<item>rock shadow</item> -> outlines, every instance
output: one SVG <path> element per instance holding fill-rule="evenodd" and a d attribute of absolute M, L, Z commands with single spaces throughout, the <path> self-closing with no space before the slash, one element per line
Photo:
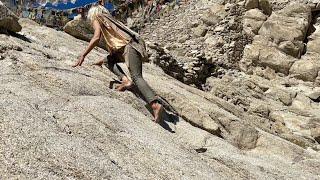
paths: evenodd
<path fill-rule="evenodd" d="M 29 43 L 33 43 L 32 42 L 30 39 L 23 35 L 10 31 L 8 31 L 8 35 L 12 36 L 13 37 L 17 38 Z"/>

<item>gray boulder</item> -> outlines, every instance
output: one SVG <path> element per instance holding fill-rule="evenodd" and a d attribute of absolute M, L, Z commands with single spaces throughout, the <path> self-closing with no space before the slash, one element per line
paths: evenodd
<path fill-rule="evenodd" d="M 21 26 L 18 22 L 19 18 L 10 10 L 0 1 L 0 29 L 14 32 L 18 32 L 21 31 L 22 27 Z"/>
<path fill-rule="evenodd" d="M 80 19 L 78 20 L 73 20 L 69 22 L 64 26 L 63 30 L 70 35 L 82 40 L 87 41 L 89 42 L 93 36 L 94 31 L 89 21 Z M 99 44 L 99 47 L 106 49 L 106 45 L 105 45 L 104 41 L 101 40 Z"/>
<path fill-rule="evenodd" d="M 307 34 L 308 28 L 310 24 L 311 20 L 311 10 L 308 6 L 300 4 L 293 4 L 286 7 L 280 11 L 271 15 L 268 19 L 263 25 L 259 31 L 259 35 L 270 37 L 274 43 L 278 44 L 280 49 L 284 52 L 294 57 L 300 57 L 300 56 L 304 50 L 303 42 Z"/>
<path fill-rule="evenodd" d="M 259 0 L 246 0 L 245 3 L 245 8 L 248 9 L 254 9 L 259 7 Z"/>
<path fill-rule="evenodd" d="M 296 61 L 293 65 L 290 70 L 290 74 L 291 74 L 295 76 L 300 79 L 307 81 L 314 81 L 317 77 L 320 70 L 320 63 L 319 59 L 309 59 L 303 58 L 302 60 Z"/>
<path fill-rule="evenodd" d="M 291 74 L 298 78 L 306 81 L 310 81 L 314 82 L 317 78 L 320 70 L 319 59 L 320 51 L 318 47 L 319 47 L 320 43 L 320 28 L 318 24 L 316 27 L 316 31 L 308 37 L 308 42 L 305 55 L 298 61 L 294 63 L 290 70 L 290 74 Z"/>
<path fill-rule="evenodd" d="M 289 56 L 281 51 L 274 45 L 268 43 L 269 39 L 262 36 L 255 36 L 253 43 L 245 48 L 243 58 L 240 63 L 240 68 L 244 71 L 249 71 L 250 67 L 255 66 L 259 66 L 268 67 L 275 70 L 276 72 L 280 72 L 286 74 L 288 74 L 291 66 L 296 60 L 296 59 L 290 56 Z"/>
<path fill-rule="evenodd" d="M 270 2 L 269 4 L 269 0 L 246 0 L 244 5 L 247 10 L 248 8 L 248 10 L 257 8 L 261 10 L 262 10 L 263 13 L 267 15 L 271 15 L 272 11 L 272 8 Z"/>
<path fill-rule="evenodd" d="M 263 24 L 266 19 L 267 21 L 267 16 L 264 14 L 258 9 L 252 9 L 248 11 L 247 11 L 244 16 L 243 22 L 243 26 L 244 30 L 247 34 L 252 34 L 250 33 L 257 34 L 259 30 Z"/>
<path fill-rule="evenodd" d="M 258 36 L 255 36 L 252 44 L 248 45 L 244 51 L 244 55 L 240 63 L 240 68 L 244 71 L 250 72 L 250 67 L 257 66 L 269 67 L 278 72 L 288 75 L 292 64 L 299 59 L 305 50 L 304 40 L 307 35 L 307 32 L 311 22 L 311 10 L 308 5 L 294 3 L 277 12 L 273 13 L 263 24 L 258 32 Z"/>
<path fill-rule="evenodd" d="M 201 18 L 201 19 L 205 24 L 209 26 L 213 26 L 217 24 L 227 16 L 227 12 L 225 10 L 225 6 L 218 4 L 213 4 L 209 10 L 208 9 Z"/>

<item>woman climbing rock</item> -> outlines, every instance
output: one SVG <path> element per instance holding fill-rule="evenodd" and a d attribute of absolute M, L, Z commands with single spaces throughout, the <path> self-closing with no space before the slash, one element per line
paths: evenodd
<path fill-rule="evenodd" d="M 105 40 L 109 55 L 93 65 L 100 65 L 104 64 L 114 73 L 116 74 L 122 83 L 117 88 L 118 91 L 124 91 L 130 89 L 135 85 L 140 91 L 153 110 L 154 120 L 155 122 L 160 123 L 164 109 L 154 92 L 143 78 L 142 75 L 142 63 L 143 59 L 147 58 L 147 55 L 144 41 L 140 37 L 137 33 L 131 30 L 119 21 L 112 17 L 110 13 L 101 5 L 95 5 L 88 11 L 88 17 L 94 29 L 94 35 L 89 44 L 73 67 L 81 66 L 86 56 L 99 42 L 102 36 Z M 117 63 L 125 62 L 128 67 L 133 82 L 131 82 Z"/>

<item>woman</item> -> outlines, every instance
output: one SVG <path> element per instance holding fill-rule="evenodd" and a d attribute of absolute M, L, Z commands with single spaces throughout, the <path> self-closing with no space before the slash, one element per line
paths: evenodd
<path fill-rule="evenodd" d="M 158 123 L 162 120 L 162 115 L 164 110 L 157 97 L 153 91 L 142 76 L 142 60 L 148 57 L 147 55 L 144 42 L 139 35 L 128 28 L 120 22 L 112 17 L 108 11 L 101 5 L 91 7 L 88 13 L 88 17 L 94 29 L 94 35 L 86 49 L 73 67 L 81 66 L 86 56 L 99 42 L 101 37 L 103 37 L 106 43 L 109 54 L 106 58 L 94 64 L 100 66 L 104 64 L 114 73 L 117 75 L 122 82 L 117 88 L 118 91 L 124 91 L 131 88 L 134 83 L 140 91 L 153 110 L 154 121 Z M 123 71 L 117 64 L 119 62 L 126 62 L 133 82 L 130 81 Z"/>

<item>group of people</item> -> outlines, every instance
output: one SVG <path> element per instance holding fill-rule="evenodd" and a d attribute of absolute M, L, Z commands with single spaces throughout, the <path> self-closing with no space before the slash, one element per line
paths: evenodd
<path fill-rule="evenodd" d="M 150 19 L 158 15 L 163 8 L 167 6 L 166 4 L 174 2 L 176 3 L 180 3 L 180 0 L 122 0 L 115 2 L 110 0 L 107 2 L 103 1 L 108 7 L 109 5 L 108 9 L 113 16 L 125 23 L 126 23 L 128 17 L 137 16 L 142 16 L 146 20 Z M 84 7 L 76 8 L 78 9 L 64 10 L 59 10 L 40 8 L 42 7 L 23 9 L 17 10 L 17 15 L 22 18 L 28 18 L 33 20 L 39 23 L 39 24 L 54 28 L 60 30 L 62 30 L 66 23 L 70 21 L 70 20 L 83 18 L 84 19 L 89 10 L 93 4 L 89 4 Z"/>
<path fill-rule="evenodd" d="M 60 29 L 68 22 L 73 19 L 73 16 L 77 15 L 77 11 L 79 10 L 65 11 L 61 11 L 47 10 L 39 8 L 40 9 L 29 9 L 18 11 L 17 15 L 21 18 L 28 18 L 35 21 L 40 24 L 43 25 L 45 25 L 49 27 Z"/>

